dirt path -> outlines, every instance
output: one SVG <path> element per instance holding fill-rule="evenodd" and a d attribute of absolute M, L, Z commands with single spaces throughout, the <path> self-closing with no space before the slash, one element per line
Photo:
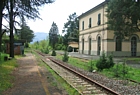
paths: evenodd
<path fill-rule="evenodd" d="M 41 69 L 37 64 L 37 62 L 35 58 L 32 54 L 28 53 L 30 54 L 25 55 L 27 56 L 19 59 L 18 60 L 19 67 L 13 72 L 13 74 L 15 77 L 14 84 L 13 82 L 14 86 L 3 93 L 3 95 L 63 95 L 57 92 L 54 92 L 58 90 L 51 91 L 51 92 L 50 94 L 49 89 L 54 89 L 49 86 L 48 88 L 48 84 L 46 78 L 47 75 L 42 76 L 42 75 L 39 69 Z"/>

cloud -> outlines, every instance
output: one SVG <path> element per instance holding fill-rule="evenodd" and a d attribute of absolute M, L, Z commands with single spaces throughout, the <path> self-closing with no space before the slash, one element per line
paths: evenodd
<path fill-rule="evenodd" d="M 36 32 L 44 32 L 48 33 L 50 29 L 53 22 L 54 21 L 57 25 L 59 29 L 59 33 L 62 33 L 62 30 L 65 22 L 67 22 L 67 19 L 69 15 L 75 12 L 76 12 L 77 15 L 80 15 L 85 12 L 97 5 L 104 1 L 105 0 L 97 0 L 99 1 L 95 0 L 57 0 L 52 4 L 46 5 L 41 8 L 40 11 L 41 16 L 42 20 L 31 21 L 33 20 L 28 20 L 28 24 L 33 31 Z"/>

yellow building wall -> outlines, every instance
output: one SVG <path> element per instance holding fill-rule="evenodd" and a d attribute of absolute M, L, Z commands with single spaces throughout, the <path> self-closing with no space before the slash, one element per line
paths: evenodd
<path fill-rule="evenodd" d="M 101 7 L 93 12 L 94 13 L 87 14 L 85 17 L 81 18 L 80 17 L 79 24 L 79 28 L 80 32 L 83 32 L 81 31 L 86 32 L 82 30 L 82 23 L 84 20 L 84 30 L 89 29 L 89 20 L 91 17 L 91 27 L 96 29 L 93 30 L 98 30 L 99 28 L 103 28 L 103 24 L 102 26 L 103 22 L 105 25 L 105 21 L 106 23 L 107 21 L 106 13 L 107 15 L 106 10 L 106 6 L 103 6 Z M 98 23 L 98 14 L 101 14 L 101 24 L 98 28 L 97 21 Z"/>
<path fill-rule="evenodd" d="M 114 34 L 114 31 L 109 30 L 105 29 L 107 28 L 107 23 L 106 25 L 107 20 L 106 13 L 107 15 L 106 11 L 106 7 L 108 7 L 105 5 L 103 6 L 102 6 L 89 13 L 88 13 L 79 19 L 79 52 L 81 52 L 82 48 L 82 40 L 84 37 L 84 54 L 88 54 L 89 48 L 89 36 L 91 39 L 91 55 L 97 55 L 98 46 L 96 45 L 98 45 L 97 41 L 98 36 L 102 37 L 101 38 L 101 52 L 104 51 L 108 54 L 112 53 L 116 56 L 131 56 L 131 35 L 130 37 L 126 37 L 125 40 L 122 41 L 122 47 L 121 51 L 116 51 L 116 42 L 115 38 L 116 38 Z M 133 35 L 137 35 L 138 40 L 137 45 L 137 50 L 138 54 L 136 54 L 140 56 L 140 33 L 138 32 Z M 98 26 L 97 24 L 98 18 L 98 14 L 101 14 L 101 25 Z M 92 22 L 91 24 L 91 28 L 89 28 L 89 20 L 91 17 Z M 82 23 L 84 20 L 84 30 L 82 30 Z"/>

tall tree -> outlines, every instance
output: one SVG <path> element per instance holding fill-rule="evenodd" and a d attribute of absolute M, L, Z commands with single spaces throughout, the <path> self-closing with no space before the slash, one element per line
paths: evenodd
<path fill-rule="evenodd" d="M 9 13 L 9 17 L 10 29 L 10 57 L 14 57 L 14 45 L 13 47 L 14 38 L 13 34 L 14 22 L 16 22 L 15 19 L 16 16 L 20 16 L 24 17 L 23 16 L 28 18 L 33 19 L 39 18 L 39 13 L 38 11 L 39 7 L 45 4 L 51 3 L 54 1 L 52 0 L 2 0 L 2 2 L 0 2 L 0 26 L 1 26 L 0 29 L 1 31 L 2 29 L 2 23 L 3 11 L 5 7 L 8 12 L 6 13 Z M 2 33 L 0 30 L 0 36 Z M 1 38 L 0 40 L 0 45 L 1 43 Z M 1 47 L 0 49 L 1 51 Z"/>
<path fill-rule="evenodd" d="M 107 25 L 108 23 L 108 27 L 110 30 L 114 30 L 116 35 L 121 37 L 122 39 L 126 36 L 130 36 L 132 33 L 140 31 L 140 26 L 139 28 L 140 22 L 140 10 L 139 12 L 140 6 L 140 0 L 109 0 L 107 10 L 107 14 L 108 20 Z"/>
<path fill-rule="evenodd" d="M 76 13 L 74 13 L 68 16 L 70 17 L 68 18 L 66 23 L 64 24 L 64 28 L 63 33 L 65 33 L 64 37 L 63 38 L 64 46 L 65 44 L 66 48 L 67 50 L 68 42 L 75 41 L 73 42 L 78 42 L 79 40 L 79 21 L 77 17 Z"/>
<path fill-rule="evenodd" d="M 49 44 L 52 46 L 53 50 L 52 54 L 53 56 L 57 55 L 55 53 L 55 46 L 58 41 L 58 34 L 59 34 L 57 25 L 55 25 L 57 24 L 53 22 L 51 28 L 49 32 Z M 55 55 L 53 55 L 53 54 L 54 54 Z"/>
<path fill-rule="evenodd" d="M 34 33 L 33 32 L 29 27 L 30 26 L 25 25 L 21 27 L 23 28 L 21 29 L 19 34 L 20 38 L 21 39 L 27 40 L 26 41 L 27 43 L 32 42 L 32 41 L 34 37 Z"/>
<path fill-rule="evenodd" d="M 0 53 L 1 51 L 2 38 L 3 33 L 4 34 L 2 30 L 2 19 L 4 14 L 3 13 L 4 8 L 6 3 L 6 0 L 1 0 L 0 3 Z"/>

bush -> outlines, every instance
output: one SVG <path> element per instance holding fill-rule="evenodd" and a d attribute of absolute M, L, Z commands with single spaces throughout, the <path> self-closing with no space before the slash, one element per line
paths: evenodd
<path fill-rule="evenodd" d="M 67 51 L 65 51 L 62 61 L 64 62 L 68 62 L 69 57 Z"/>
<path fill-rule="evenodd" d="M 114 66 L 114 63 L 112 55 L 111 55 L 107 57 L 106 56 L 104 52 L 103 51 L 102 55 L 98 61 L 97 60 L 96 66 L 98 70 L 98 71 L 102 71 L 104 69 L 108 69 Z"/>
<path fill-rule="evenodd" d="M 124 62 L 121 64 L 117 63 L 114 67 L 113 69 L 113 73 L 114 77 L 117 77 L 118 79 L 118 77 L 126 79 L 129 78 L 129 74 L 128 74 L 130 67 L 127 66 L 125 62 Z M 130 71 L 131 71 L 131 70 L 130 69 Z"/>
<path fill-rule="evenodd" d="M 25 46 L 25 48 L 29 48 L 29 45 L 26 41 Z"/>
<path fill-rule="evenodd" d="M 56 53 L 54 49 L 52 52 L 52 56 L 56 56 Z"/>
<path fill-rule="evenodd" d="M 93 69 L 93 65 L 94 65 L 92 60 L 88 63 L 90 63 L 89 70 L 89 72 L 91 72 L 95 69 Z"/>
<path fill-rule="evenodd" d="M 44 53 L 49 54 L 49 48 L 47 47 L 44 52 Z"/>
<path fill-rule="evenodd" d="M 73 49 L 70 45 L 68 48 L 68 52 L 72 52 L 73 50 Z"/>

